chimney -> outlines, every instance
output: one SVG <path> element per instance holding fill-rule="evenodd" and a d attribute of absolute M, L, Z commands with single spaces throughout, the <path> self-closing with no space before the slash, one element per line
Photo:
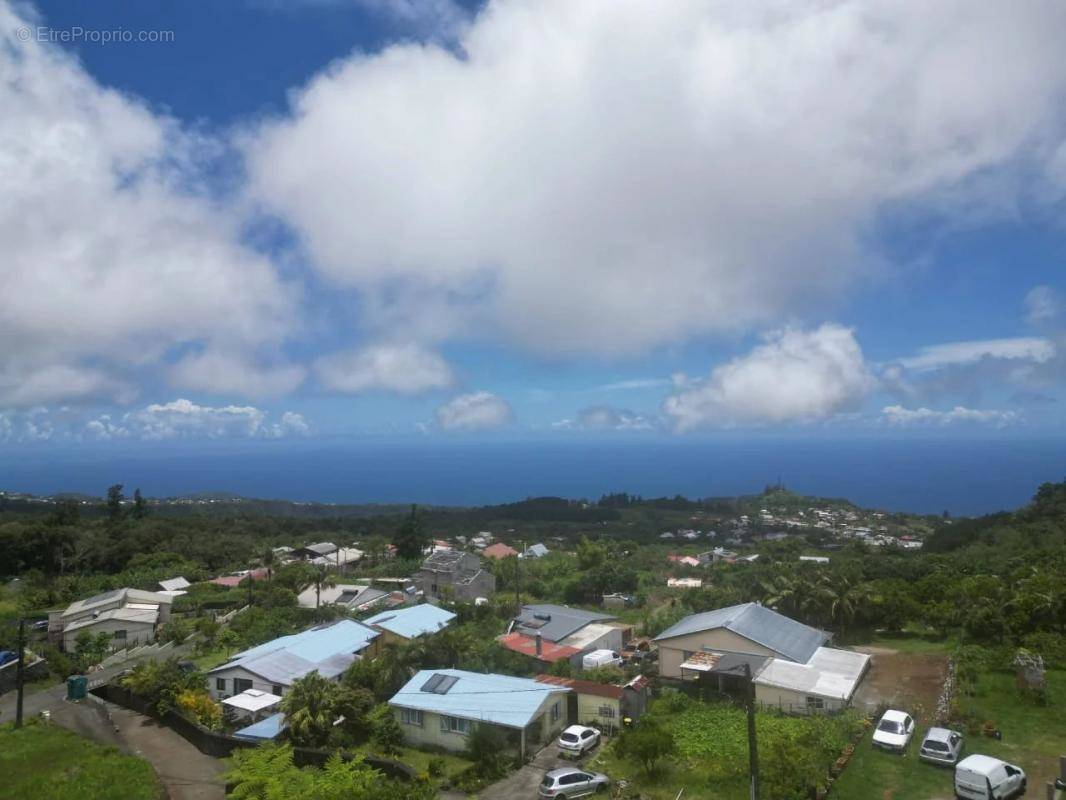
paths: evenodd
<path fill-rule="evenodd" d="M 542 636 L 538 631 L 535 635 L 535 652 L 538 657 L 542 655 Z"/>

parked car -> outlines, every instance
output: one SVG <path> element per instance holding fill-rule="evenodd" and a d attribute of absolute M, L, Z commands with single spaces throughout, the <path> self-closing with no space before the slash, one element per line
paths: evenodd
<path fill-rule="evenodd" d="M 570 755 L 580 755 L 593 748 L 599 743 L 601 735 L 600 731 L 590 727 L 578 725 L 571 725 L 564 730 L 557 741 L 559 750 Z"/>
<path fill-rule="evenodd" d="M 901 753 L 905 751 L 915 730 L 915 723 L 912 717 L 904 712 L 895 710 L 888 710 L 883 714 L 874 731 L 872 738 L 873 745 L 887 750 Z"/>
<path fill-rule="evenodd" d="M 48 620 L 39 620 L 32 623 L 32 630 L 37 631 L 47 631 L 49 626 Z"/>
<path fill-rule="evenodd" d="M 959 759 L 963 745 L 963 736 L 958 732 L 938 727 L 932 727 L 926 734 L 919 751 L 919 758 L 928 762 L 953 766 Z"/>
<path fill-rule="evenodd" d="M 605 649 L 599 649 L 591 652 L 583 656 L 582 663 L 582 668 L 586 670 L 594 669 L 602 667 L 617 666 L 622 666 L 622 659 L 618 652 Z"/>
<path fill-rule="evenodd" d="M 958 762 L 955 768 L 954 784 L 956 797 L 965 800 L 1004 800 L 1024 795 L 1027 787 L 1027 777 L 1022 769 L 1001 760 L 989 756 L 973 754 Z"/>
<path fill-rule="evenodd" d="M 0 650 L 0 666 L 17 660 L 18 656 L 15 652 L 8 650 Z"/>
<path fill-rule="evenodd" d="M 601 792 L 606 790 L 610 784 L 609 778 L 601 773 L 591 773 L 575 768 L 561 768 L 547 772 L 542 780 L 538 790 L 538 797 L 543 798 L 567 798 L 578 797 L 595 792 Z"/>

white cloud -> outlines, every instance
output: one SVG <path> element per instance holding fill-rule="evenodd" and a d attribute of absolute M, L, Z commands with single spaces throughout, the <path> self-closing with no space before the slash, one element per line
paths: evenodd
<path fill-rule="evenodd" d="M 671 379 L 657 378 L 643 378 L 641 379 L 633 379 L 623 380 L 603 385 L 597 388 L 604 391 L 635 390 L 668 386 L 672 383 Z"/>
<path fill-rule="evenodd" d="M 439 355 L 417 344 L 382 344 L 369 346 L 360 350 L 333 354 L 319 359 L 314 366 L 319 381 L 325 388 L 335 391 L 353 393 L 372 391 L 389 391 L 404 394 L 416 394 L 435 389 L 448 388 L 454 384 L 455 377 L 448 363 Z"/>
<path fill-rule="evenodd" d="M 489 392 L 480 391 L 458 396 L 436 410 L 436 421 L 440 428 L 447 431 L 471 431 L 488 430 L 502 427 L 513 422 L 514 416 L 510 405 L 503 399 Z"/>
<path fill-rule="evenodd" d="M 1048 286 L 1043 285 L 1035 287 L 1028 292 L 1025 299 L 1025 304 L 1027 312 L 1027 320 L 1032 324 L 1036 325 L 1045 324 L 1057 318 L 1060 312 L 1060 300 L 1055 290 Z M 1066 143 L 1062 146 L 1066 149 Z"/>
<path fill-rule="evenodd" d="M 621 0 L 604 4 L 562 0 L 491 1 L 461 37 L 457 49 L 405 44 L 333 64 L 294 96 L 291 116 L 266 124 L 245 141 L 253 197 L 294 225 L 325 277 L 360 290 L 366 304 L 393 325 L 402 323 L 514 342 L 548 354 L 626 354 L 707 334 L 770 325 L 792 312 L 821 313 L 869 264 L 868 234 L 877 217 L 896 208 L 932 207 L 947 220 L 986 211 L 1017 214 L 1015 200 L 1031 186 L 1002 176 L 1039 175 L 1063 139 L 1066 10 L 1058 1 L 983 5 L 980 14 L 965 0 L 777 3 Z"/>
<path fill-rule="evenodd" d="M 73 438 L 100 440 L 127 438 L 146 440 L 237 438 L 277 438 L 308 435 L 312 430 L 303 415 L 289 411 L 284 412 L 278 421 L 272 421 L 268 412 L 253 406 L 224 406 L 216 407 L 201 405 L 185 399 L 178 399 L 164 404 L 151 404 L 141 409 L 126 413 L 116 420 L 106 413 L 72 429 Z"/>
<path fill-rule="evenodd" d="M 934 425 L 943 426 L 959 423 L 989 424 L 998 427 L 1005 427 L 1020 422 L 1021 418 L 1017 412 L 997 410 L 980 410 L 957 406 L 948 411 L 938 411 L 923 407 L 915 409 L 908 409 L 899 405 L 882 408 L 883 419 L 890 424 L 900 426 Z"/>
<path fill-rule="evenodd" d="M 679 381 L 679 389 L 663 402 L 663 411 L 678 432 L 706 426 L 721 426 L 818 420 L 853 408 L 874 388 L 875 381 L 868 370 L 860 347 L 850 329 L 834 324 L 825 324 L 811 331 L 786 329 L 767 336 L 765 342 L 750 353 L 715 368 L 705 381 Z"/>
<path fill-rule="evenodd" d="M 1045 363 L 1056 355 L 1055 345 L 1047 339 L 1036 337 L 1019 337 L 1014 338 L 956 342 L 920 348 L 918 355 L 899 359 L 898 363 L 907 369 L 919 372 L 940 369 L 947 367 L 975 364 L 985 359 L 999 359 Z"/>
<path fill-rule="evenodd" d="M 657 426 L 656 421 L 638 413 L 625 409 L 615 408 L 604 404 L 583 409 L 578 413 L 576 426 L 584 430 L 639 431 L 647 431 L 654 430 Z"/>
<path fill-rule="evenodd" d="M 17 39 L 17 29 L 38 21 L 18 16 L 11 4 L 0 3 L 0 153 L 0 240 L 3 244 L 3 290 L 0 294 L 0 376 L 26 376 L 27 389 L 3 387 L 7 377 L 0 377 L 0 403 L 30 404 L 47 400 L 103 398 L 129 400 L 129 374 L 153 369 L 165 352 L 180 344 L 223 342 L 234 352 L 277 345 L 296 325 L 292 291 L 281 282 L 271 262 L 241 244 L 241 220 L 200 193 L 196 164 L 212 144 L 182 131 L 173 120 L 153 114 L 139 101 L 95 83 L 71 55 L 54 46 Z"/>
<path fill-rule="evenodd" d="M 252 397 L 266 397 L 287 394 L 299 386 L 306 376 L 306 369 L 300 365 L 284 363 L 272 364 L 257 364 L 243 354 L 211 350 L 185 357 L 172 367 L 169 374 L 171 384 L 183 389 L 231 394 Z"/>

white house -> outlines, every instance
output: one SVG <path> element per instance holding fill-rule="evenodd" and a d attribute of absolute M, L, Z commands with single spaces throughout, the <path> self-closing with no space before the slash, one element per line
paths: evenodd
<path fill-rule="evenodd" d="M 150 592 L 129 588 L 122 588 L 99 594 L 73 603 L 61 612 L 52 612 L 49 616 L 49 638 L 69 652 L 75 650 L 77 637 L 83 630 L 93 634 L 106 633 L 112 637 L 116 648 L 132 645 L 154 642 L 155 626 L 169 620 L 173 597 L 162 593 Z"/>

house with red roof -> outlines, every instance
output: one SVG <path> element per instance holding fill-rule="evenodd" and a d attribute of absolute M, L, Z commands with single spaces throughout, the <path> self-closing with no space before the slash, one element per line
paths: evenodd
<path fill-rule="evenodd" d="M 518 556 L 518 551 L 504 543 L 500 542 L 491 545 L 483 549 L 480 553 L 484 556 L 498 560 L 511 556 Z"/>
<path fill-rule="evenodd" d="M 621 727 L 623 719 L 637 720 L 646 711 L 650 681 L 641 675 L 624 684 L 614 685 L 585 680 L 542 674 L 534 679 L 539 682 L 571 689 L 568 699 L 568 724 L 594 725 L 609 732 Z"/>

